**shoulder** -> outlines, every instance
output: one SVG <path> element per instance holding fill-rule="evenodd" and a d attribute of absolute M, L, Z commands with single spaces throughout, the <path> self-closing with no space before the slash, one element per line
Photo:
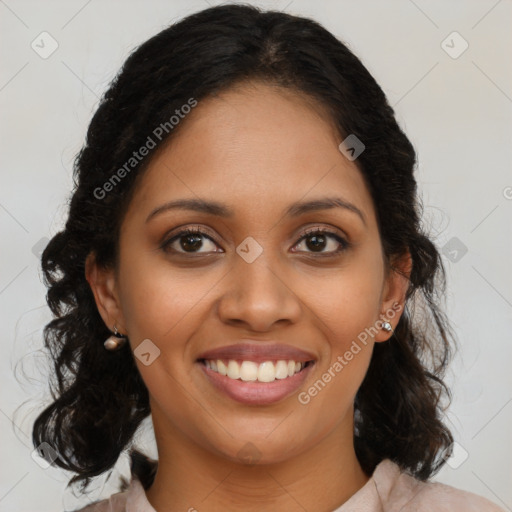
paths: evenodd
<path fill-rule="evenodd" d="M 405 473 L 401 472 L 399 467 L 388 459 L 378 465 L 373 476 L 374 481 L 383 506 L 384 510 L 400 510 L 404 512 L 429 512 L 433 509 L 437 512 L 504 512 L 504 510 L 485 498 L 470 492 L 459 489 L 437 482 L 423 482 Z"/>
<path fill-rule="evenodd" d="M 130 490 L 131 488 L 121 492 L 115 493 L 108 498 L 98 501 L 92 503 L 82 508 L 75 510 L 71 512 L 125 512 L 126 508 L 127 500 L 131 494 Z"/>
<path fill-rule="evenodd" d="M 149 502 L 146 495 L 143 485 L 139 479 L 132 474 L 129 484 L 127 488 L 110 496 L 109 498 L 91 503 L 84 507 L 71 511 L 74 512 L 156 512 Z"/>
<path fill-rule="evenodd" d="M 156 512 L 147 499 L 143 485 L 138 478 L 132 475 L 128 488 L 112 495 L 109 498 L 94 502 L 82 508 L 72 511 L 73 512 Z"/>

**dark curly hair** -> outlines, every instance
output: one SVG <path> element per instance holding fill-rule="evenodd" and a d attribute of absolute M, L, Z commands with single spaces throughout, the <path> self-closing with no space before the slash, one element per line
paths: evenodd
<path fill-rule="evenodd" d="M 209 8 L 191 15 L 165 29 L 139 46 L 129 57 L 105 93 L 88 128 L 86 142 L 74 161 L 74 187 L 65 228 L 52 238 L 41 257 L 47 291 L 47 302 L 55 318 L 44 329 L 45 346 L 52 357 L 55 375 L 50 387 L 53 402 L 38 415 L 33 426 L 32 440 L 35 446 L 47 441 L 60 455 L 53 463 L 76 474 L 67 485 L 82 481 L 82 491 L 89 485 L 90 479 L 112 469 L 123 450 L 130 448 L 132 473 L 149 489 L 158 464 L 130 445 L 138 426 L 150 413 L 148 390 L 139 374 L 128 342 L 117 353 L 104 350 L 103 341 L 111 334 L 100 316 L 84 272 L 86 257 L 92 252 L 101 266 L 117 265 L 119 229 L 137 182 L 152 158 L 142 160 L 106 194 L 97 192 L 145 142 L 151 133 L 192 97 L 199 101 L 246 81 L 257 80 L 297 91 L 322 105 L 343 138 L 353 133 L 367 146 L 356 162 L 365 179 L 375 205 L 383 250 L 390 270 L 394 257 L 410 253 L 412 260 L 405 310 L 389 342 L 376 344 L 367 374 L 356 396 L 354 441 L 357 456 L 365 472 L 371 474 L 378 463 L 387 457 L 423 481 L 440 469 L 454 441 L 441 416 L 450 393 L 441 379 L 452 352 L 452 331 L 439 303 L 445 291 L 445 273 L 439 251 L 421 227 L 421 207 L 414 175 L 416 160 L 415 150 L 394 119 L 394 112 L 380 87 L 359 59 L 344 44 L 315 21 L 281 12 L 266 11 L 240 3 Z M 170 130 L 158 144 L 160 149 L 176 130 Z M 128 484 L 121 478 L 121 491 Z"/>

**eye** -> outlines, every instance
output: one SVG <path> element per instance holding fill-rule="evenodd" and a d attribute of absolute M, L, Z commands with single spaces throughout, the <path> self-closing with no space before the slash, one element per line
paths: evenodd
<path fill-rule="evenodd" d="M 299 244 L 304 244 L 309 250 L 308 252 L 329 255 L 337 254 L 348 248 L 350 244 L 338 234 L 329 230 L 317 228 L 313 228 L 313 229 L 306 231 L 299 241 Z M 334 250 L 329 250 L 330 248 Z"/>
<path fill-rule="evenodd" d="M 216 250 L 217 245 L 214 241 L 212 237 L 205 232 L 198 228 L 187 228 L 179 232 L 161 244 L 161 249 L 167 252 L 182 254 L 202 254 L 224 252 L 221 250 Z M 336 232 L 319 228 L 313 228 L 305 232 L 294 247 L 304 244 L 309 251 L 298 251 L 321 254 L 327 256 L 336 254 L 341 252 L 348 248 L 350 244 Z M 212 245 L 211 250 L 208 250 L 208 244 L 203 241 L 208 240 Z M 200 251 L 206 247 L 207 250 Z"/>
<path fill-rule="evenodd" d="M 165 241 L 161 244 L 161 248 L 166 252 L 171 252 L 185 254 L 216 252 L 224 252 L 222 251 L 211 250 L 201 251 L 199 250 L 208 245 L 204 243 L 203 239 L 209 240 L 215 249 L 216 245 L 212 238 L 203 231 L 197 228 L 188 228 L 181 231 L 171 238 Z"/>

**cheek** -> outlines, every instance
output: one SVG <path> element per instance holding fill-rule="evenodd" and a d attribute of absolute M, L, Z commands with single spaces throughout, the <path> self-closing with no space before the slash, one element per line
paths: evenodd
<path fill-rule="evenodd" d="M 296 399 L 311 418 L 323 418 L 316 424 L 320 427 L 317 435 L 321 437 L 332 429 L 342 418 L 346 418 L 346 413 L 352 406 L 356 394 L 366 374 L 373 351 L 373 338 L 376 333 L 372 328 L 379 317 L 382 276 L 377 263 L 374 267 L 361 266 L 361 271 L 356 271 L 357 265 L 345 269 L 318 293 L 312 299 L 315 305 L 315 313 L 321 320 L 318 324 L 328 342 L 322 347 L 322 357 L 318 364 L 310 386 L 302 390 Z"/>
<path fill-rule="evenodd" d="M 384 272 L 383 264 L 378 247 L 356 253 L 335 272 L 330 273 L 328 278 L 316 282 L 316 288 L 311 281 L 309 289 L 315 292 L 309 294 L 309 305 L 324 327 L 326 337 L 330 340 L 330 346 L 334 354 L 343 353 L 351 343 L 361 333 L 375 325 L 376 320 L 380 317 L 381 299 Z"/>
<path fill-rule="evenodd" d="M 120 270 L 120 289 L 121 303 L 130 337 L 136 342 L 145 338 L 154 339 L 156 343 L 171 339 L 174 347 L 182 337 L 178 334 L 183 332 L 185 326 L 190 324 L 201 311 L 201 301 L 206 300 L 208 291 L 213 288 L 219 279 L 218 272 L 209 272 L 196 269 L 174 269 L 162 258 L 155 258 L 154 254 L 147 255 L 143 253 L 127 249 Z"/>
<path fill-rule="evenodd" d="M 341 355 L 336 355 L 329 364 L 319 369 L 309 385 L 298 393 L 297 400 L 300 415 L 304 418 L 305 424 L 311 419 L 313 423 L 310 434 L 317 439 L 321 439 L 336 428 L 340 423 L 351 424 L 352 420 L 352 409 L 356 394 L 365 376 L 371 357 L 373 344 L 367 344 L 360 347 L 356 350 L 348 350 Z M 346 353 L 350 353 L 350 359 L 346 358 Z"/>
<path fill-rule="evenodd" d="M 378 247 L 360 253 L 316 288 L 316 292 L 310 295 L 309 303 L 314 314 L 320 320 L 317 325 L 329 342 L 324 345 L 313 385 L 298 397 L 301 404 L 310 408 L 311 415 L 324 417 L 326 421 L 336 421 L 351 404 L 368 368 L 373 349 L 373 338 L 376 333 L 375 324 L 380 315 L 383 274 L 383 265 Z M 331 413 L 337 410 L 339 415 Z"/>

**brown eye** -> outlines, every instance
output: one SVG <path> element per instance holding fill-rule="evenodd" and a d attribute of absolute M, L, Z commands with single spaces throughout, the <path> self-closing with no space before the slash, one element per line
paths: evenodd
<path fill-rule="evenodd" d="M 220 251 L 212 250 L 201 251 L 201 249 L 208 246 L 205 240 L 211 242 L 214 250 L 217 244 L 205 233 L 198 229 L 189 229 L 191 228 L 181 231 L 171 238 L 165 241 L 161 246 L 162 249 L 167 252 L 172 252 L 184 254 L 195 254 L 193 253 L 201 254 L 209 252 L 218 252 Z"/>
<path fill-rule="evenodd" d="M 344 250 L 349 246 L 348 242 L 335 233 L 321 229 L 316 229 L 305 233 L 298 242 L 303 243 L 307 249 L 305 252 L 308 252 L 322 254 L 336 254 Z"/>

